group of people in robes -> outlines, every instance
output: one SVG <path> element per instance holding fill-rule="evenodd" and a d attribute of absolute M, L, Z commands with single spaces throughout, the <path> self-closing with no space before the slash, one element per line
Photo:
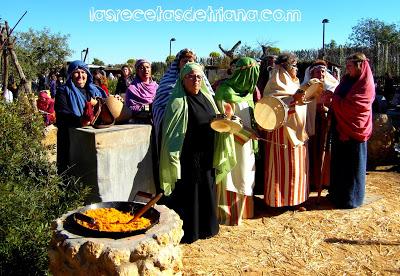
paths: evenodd
<path fill-rule="evenodd" d="M 132 110 L 133 118 L 140 112 L 150 110 L 154 134 L 157 189 L 164 193 L 163 203 L 177 212 L 183 221 L 184 235 L 182 241 L 189 243 L 216 235 L 219 230 L 219 224 L 240 225 L 243 219 L 254 217 L 253 191 L 256 179 L 256 170 L 263 170 L 264 202 L 272 207 L 298 206 L 307 200 L 310 192 L 310 184 L 329 186 L 329 198 L 338 208 L 355 208 L 362 204 L 365 192 L 366 154 L 366 143 L 372 132 L 371 107 L 374 97 L 374 84 L 371 70 L 365 55 L 358 53 L 347 59 L 346 67 L 348 71 L 340 83 L 327 72 L 327 64 L 319 59 L 309 67 L 301 87 L 297 74 L 297 59 L 293 54 L 285 53 L 278 56 L 268 72 L 268 80 L 263 91 L 259 91 L 257 84 L 260 74 L 260 66 L 254 58 L 241 57 L 236 61 L 232 74 L 213 89 L 207 79 L 202 66 L 196 62 L 196 55 L 192 49 L 183 49 L 177 55 L 158 85 L 151 77 L 151 63 L 143 58 L 135 63 L 136 75 L 125 89 L 125 104 Z M 80 127 L 82 117 L 94 98 L 105 96 L 101 88 L 93 84 L 92 77 L 85 64 L 78 61 L 69 64 L 67 83 L 56 93 L 56 108 L 61 146 L 58 150 L 58 161 L 62 169 L 66 168 L 67 127 Z M 280 127 L 271 131 L 261 130 L 254 118 L 254 108 L 260 98 L 271 96 L 281 99 L 288 108 L 287 122 Z M 227 132 L 217 132 L 211 128 L 210 123 L 218 114 L 223 114 L 229 119 L 234 115 L 240 117 L 244 129 L 253 129 L 251 136 L 246 141 L 241 135 Z M 306 103 L 304 89 L 315 77 L 323 83 L 324 91 L 310 103 Z M 332 154 L 324 158 L 327 135 L 332 132 Z M 263 162 L 256 162 L 256 155 L 260 153 Z M 260 144 L 257 137 L 264 141 Z"/>

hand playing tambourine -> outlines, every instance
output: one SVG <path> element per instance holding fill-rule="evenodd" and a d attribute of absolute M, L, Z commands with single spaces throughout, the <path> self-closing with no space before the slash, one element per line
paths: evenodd
<path fill-rule="evenodd" d="M 305 91 L 301 89 L 298 89 L 294 95 L 293 94 L 293 99 L 296 105 L 303 105 L 305 104 L 304 99 L 305 101 Z"/>
<path fill-rule="evenodd" d="M 123 103 L 124 101 L 124 99 L 119 95 L 117 94 L 112 96 L 118 100 Z"/>
<path fill-rule="evenodd" d="M 224 108 L 224 113 L 227 117 L 229 119 L 234 115 L 233 106 L 229 103 L 225 103 L 223 104 Z"/>
<path fill-rule="evenodd" d="M 315 98 L 319 97 L 323 91 L 323 84 L 319 79 L 315 78 L 308 80 L 307 84 L 301 86 L 292 97 L 297 105 L 303 105 L 309 103 Z"/>

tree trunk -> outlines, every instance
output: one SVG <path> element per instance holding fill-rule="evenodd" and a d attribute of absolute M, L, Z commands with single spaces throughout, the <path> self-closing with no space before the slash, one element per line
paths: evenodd
<path fill-rule="evenodd" d="M 3 58 L 2 67 L 2 82 L 3 86 L 2 91 L 4 93 L 8 87 L 8 59 L 7 50 L 4 46 L 2 52 L 2 60 Z M 6 35 L 6 28 L 2 28 L 0 38 L 0 45 L 4 45 L 7 36 Z"/>
<path fill-rule="evenodd" d="M 17 56 L 13 48 L 14 43 L 15 42 L 11 40 L 10 34 L 9 27 L 7 22 L 5 22 L 5 32 L 2 33 L 7 35 L 7 38 L 3 37 L 3 40 L 7 40 L 6 42 L 6 46 L 5 51 L 10 53 L 12 61 L 18 72 L 24 92 L 24 96 L 28 96 L 28 98 L 33 109 L 33 110 L 37 111 L 36 99 L 35 98 L 32 93 L 30 85 L 27 81 L 27 80 L 22 68 L 19 63 L 18 60 Z"/>

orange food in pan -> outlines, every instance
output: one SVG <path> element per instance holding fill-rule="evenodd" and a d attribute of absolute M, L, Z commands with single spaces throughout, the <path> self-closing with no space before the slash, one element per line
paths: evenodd
<path fill-rule="evenodd" d="M 78 220 L 78 223 L 87 228 L 94 230 L 109 232 L 127 232 L 139 230 L 146 228 L 151 225 L 151 221 L 149 219 L 142 217 L 135 221 L 128 223 L 134 216 L 131 214 L 122 212 L 114 208 L 99 208 L 85 211 L 84 214 L 94 219 L 96 223 L 92 224 L 82 221 Z"/>

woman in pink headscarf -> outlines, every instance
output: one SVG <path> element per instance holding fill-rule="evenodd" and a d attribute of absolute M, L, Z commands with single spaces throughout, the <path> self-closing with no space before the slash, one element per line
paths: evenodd
<path fill-rule="evenodd" d="M 365 184 L 367 153 L 367 141 L 370 137 L 372 133 L 372 104 L 375 97 L 375 90 L 373 76 L 366 56 L 362 53 L 356 53 L 346 58 L 346 67 L 347 73 L 343 78 L 332 96 L 332 108 L 334 113 L 332 150 L 331 171 L 331 178 L 329 190 L 329 197 L 334 204 L 339 208 L 355 208 L 362 205 L 365 193 Z"/>
<path fill-rule="evenodd" d="M 152 78 L 151 71 L 151 64 L 148 60 L 140 59 L 135 63 L 136 76 L 135 78 L 126 90 L 125 101 L 126 104 L 132 112 L 135 119 L 140 113 L 148 113 L 148 118 L 151 119 L 150 112 L 150 106 L 154 99 L 158 85 Z"/>

